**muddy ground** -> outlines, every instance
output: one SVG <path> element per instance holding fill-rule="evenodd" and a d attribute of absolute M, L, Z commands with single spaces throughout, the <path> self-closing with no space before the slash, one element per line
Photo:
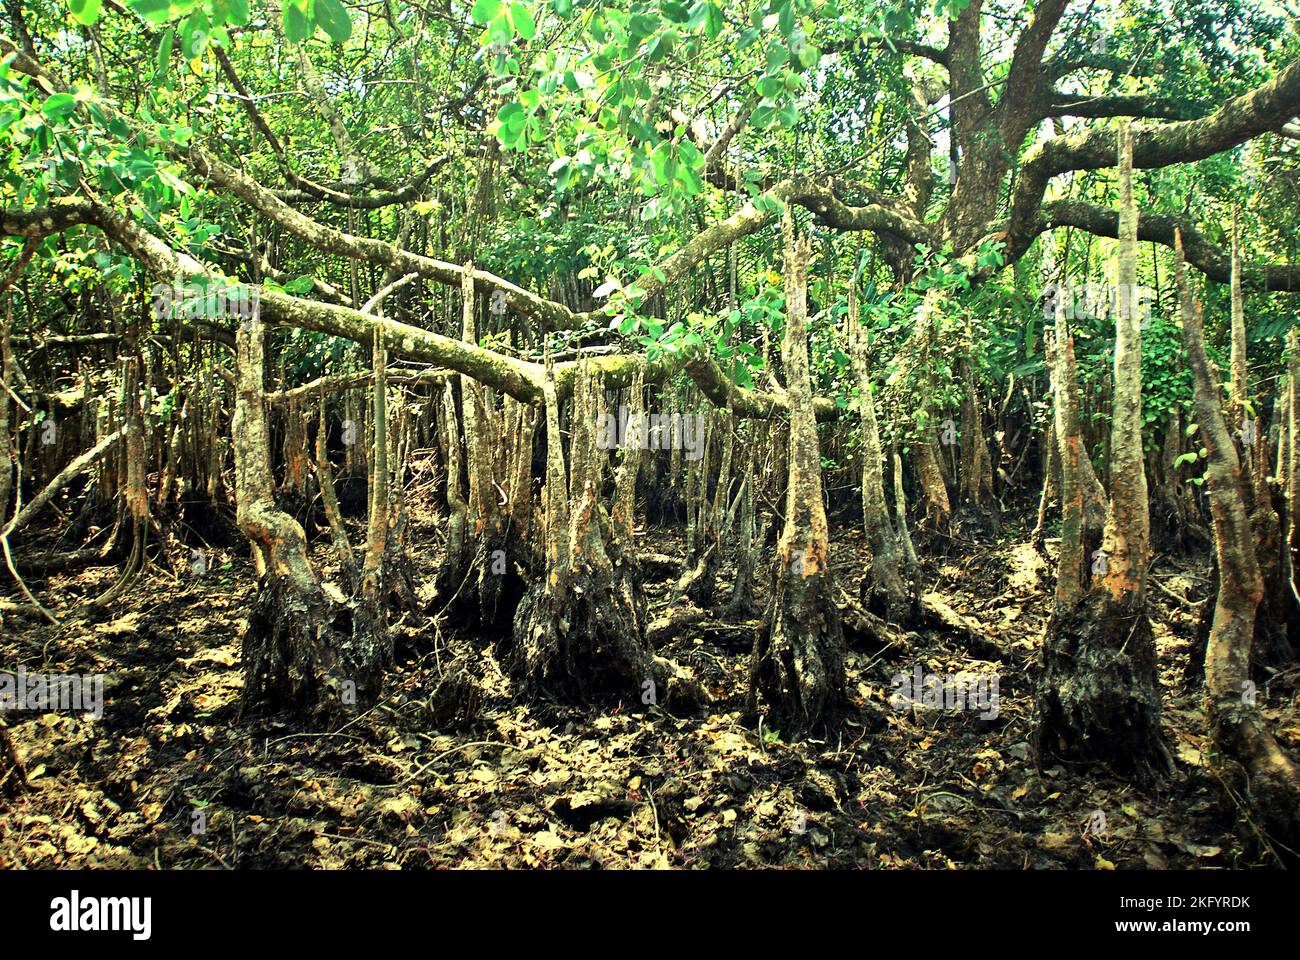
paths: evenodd
<path fill-rule="evenodd" d="M 275 719 L 239 720 L 240 630 L 255 588 L 250 565 L 237 550 L 212 554 L 206 573 L 179 577 L 156 568 L 107 614 L 84 611 L 58 627 L 10 617 L 0 629 L 0 657 L 8 669 L 106 674 L 104 716 L 11 714 L 8 721 L 33 789 L 0 802 L 0 867 L 327 868 L 514 867 L 1215 868 L 1271 865 L 1243 814 L 1224 801 L 1204 763 L 1199 693 L 1182 678 L 1199 610 L 1210 586 L 1208 557 L 1157 560 L 1152 606 L 1165 694 L 1164 730 L 1178 769 L 1168 782 L 1146 790 L 1101 773 L 1055 766 L 1036 772 L 1029 749 L 1033 667 L 1050 599 L 1053 574 L 1020 528 L 1006 528 L 997 543 L 953 542 L 945 559 L 926 561 L 926 586 L 976 627 L 977 651 L 960 631 L 892 632 L 889 644 L 854 642 L 848 670 L 854 705 L 834 742 L 785 743 L 779 732 L 742 725 L 749 646 L 756 621 L 704 620 L 683 629 L 658 652 L 692 668 L 715 699 L 705 716 L 677 718 L 652 707 L 637 713 L 532 707 L 516 701 L 488 646 L 443 624 L 399 624 L 401 638 L 425 652 L 400 664 L 384 701 L 333 731 L 305 733 Z M 925 672 L 997 671 L 998 716 L 890 707 L 891 677 L 921 664 Z M 459 657 L 467 663 L 483 693 L 480 715 L 463 730 L 435 729 L 428 697 L 442 669 Z M 33 581 L 53 608 L 72 611 L 114 580 L 116 569 L 100 568 Z M 1285 744 L 1300 745 L 1295 671 L 1261 685 L 1261 704 Z M 867 560 L 862 535 L 839 530 L 832 555 L 841 589 L 855 596 Z M 670 613 L 672 572 L 651 565 L 647 582 L 652 619 Z M 413 542 L 431 545 L 415 558 L 429 585 L 438 560 L 438 523 L 418 521 Z M 653 528 L 638 532 L 646 552 L 681 556 L 676 531 Z"/>

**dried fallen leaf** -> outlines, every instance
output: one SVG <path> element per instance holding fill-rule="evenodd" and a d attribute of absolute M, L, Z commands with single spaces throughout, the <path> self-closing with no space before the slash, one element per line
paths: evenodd
<path fill-rule="evenodd" d="M 137 612 L 131 612 L 109 623 L 100 625 L 96 628 L 99 633 L 109 636 L 129 635 L 137 632 L 141 615 Z"/>
<path fill-rule="evenodd" d="M 550 830 L 543 830 L 529 837 L 530 841 L 533 845 L 545 850 L 553 850 L 562 848 L 564 844 L 563 840 Z"/>

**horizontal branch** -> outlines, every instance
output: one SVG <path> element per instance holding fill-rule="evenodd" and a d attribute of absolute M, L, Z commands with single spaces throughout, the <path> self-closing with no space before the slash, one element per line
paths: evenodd
<path fill-rule="evenodd" d="M 842 200 L 834 179 L 799 176 L 782 180 L 755 198 L 749 200 L 730 216 L 706 228 L 658 265 L 657 274 L 649 274 L 636 282 L 644 300 L 662 291 L 684 277 L 699 263 L 712 254 L 774 222 L 780 211 L 780 205 L 770 204 L 771 199 L 801 207 L 811 212 L 818 223 L 846 231 L 866 231 L 897 236 L 915 244 L 932 242 L 934 238 L 931 227 L 883 203 L 872 203 L 856 206 Z"/>
<path fill-rule="evenodd" d="M 306 400 L 319 394 L 340 392 L 369 384 L 373 378 L 373 370 L 361 370 L 348 373 L 326 375 L 298 386 L 264 394 L 265 401 L 272 405 L 285 405 Z M 423 370 L 390 369 L 385 373 L 388 383 L 417 384 L 440 383 L 454 374 L 450 370 L 434 368 Z"/>
<path fill-rule="evenodd" d="M 147 126 L 105 105 L 102 109 L 124 122 L 135 134 L 181 164 L 210 187 L 235 197 L 319 250 L 353 260 L 369 262 L 400 275 L 414 273 L 424 279 L 459 288 L 466 267 L 418 254 L 378 239 L 352 235 L 312 218 L 291 206 L 254 179 L 196 143 L 186 147 L 160 138 Z M 843 200 L 837 188 L 845 186 L 827 178 L 793 177 L 773 185 L 764 195 L 809 210 L 821 224 L 845 230 L 878 232 L 916 243 L 932 242 L 931 229 L 886 203 L 870 202 L 859 207 Z M 637 283 L 646 299 L 684 278 L 697 265 L 714 252 L 770 223 L 774 207 L 755 198 L 726 220 L 703 230 Z M 594 313 L 574 311 L 560 303 L 539 296 L 489 272 L 476 269 L 472 273 L 477 291 L 502 294 L 506 309 L 536 320 L 547 330 L 574 329 L 591 323 Z M 62 89 L 62 84 L 39 64 L 22 54 L 14 59 L 14 68 L 35 78 L 47 93 Z M 12 41 L 0 34 L 0 55 L 17 51 Z"/>
<path fill-rule="evenodd" d="M 1086 52 L 1068 57 L 1059 55 L 1043 62 L 1042 71 L 1045 77 L 1051 80 L 1056 80 L 1082 70 L 1092 70 L 1133 77 L 1144 77 L 1154 75 L 1160 68 L 1159 58 L 1147 58 L 1137 61 L 1106 52 Z"/>
<path fill-rule="evenodd" d="M 376 317 L 348 307 L 303 299 L 278 290 L 262 288 L 258 291 L 256 323 L 264 320 L 345 338 L 360 344 L 371 344 L 376 326 L 391 354 L 453 370 L 529 404 L 542 403 L 545 372 L 543 364 L 504 354 L 390 319 Z M 0 210 L 0 235 L 37 236 L 78 225 L 94 225 L 131 252 L 152 271 L 163 276 L 212 278 L 213 271 L 189 255 L 176 251 L 129 216 L 98 201 L 76 198 L 60 198 L 38 211 Z M 663 382 L 682 369 L 697 379 L 707 397 L 720 396 L 717 384 L 725 377 L 713 361 L 679 354 L 648 365 L 642 358 L 629 355 L 608 355 L 555 364 L 554 371 L 557 394 L 566 395 L 572 390 L 580 364 L 591 364 L 609 386 L 627 385 L 638 368 L 646 367 L 646 382 Z M 744 389 L 732 384 L 727 398 L 742 417 L 769 417 L 789 410 L 784 395 Z"/>
<path fill-rule="evenodd" d="M 1057 117 L 1102 118 L 1125 117 L 1176 120 L 1191 120 L 1206 116 L 1211 110 L 1204 105 L 1184 99 L 1155 97 L 1144 95 L 1119 95 L 1091 96 L 1050 91 L 1045 95 L 1046 103 L 1042 113 L 1046 117 Z"/>
<path fill-rule="evenodd" d="M 1227 102 L 1210 116 L 1133 131 L 1133 166 L 1146 169 L 1199 160 L 1226 151 L 1258 135 L 1278 129 L 1300 110 L 1300 61 L 1293 61 L 1264 84 Z M 1117 164 L 1117 133 L 1113 128 L 1095 127 L 1036 143 L 1025 156 L 1012 197 L 1009 246 L 1016 247 L 1019 234 L 1033 234 L 1039 219 L 1039 211 L 1048 182 L 1054 177 L 1070 171 L 1105 169 Z"/>
<path fill-rule="evenodd" d="M 1143 213 L 1138 218 L 1138 239 L 1175 248 L 1175 231 L 1181 231 L 1187 261 L 1195 266 L 1211 279 L 1223 283 L 1229 282 L 1231 274 L 1231 258 L 1229 253 L 1210 241 L 1189 221 L 1183 218 Z M 1039 232 L 1062 226 L 1073 226 L 1096 236 L 1118 238 L 1118 212 L 1104 207 L 1077 201 L 1057 201 L 1043 206 Z M 1270 291 L 1300 291 L 1300 264 L 1248 264 L 1243 264 L 1243 283 L 1254 288 Z"/>

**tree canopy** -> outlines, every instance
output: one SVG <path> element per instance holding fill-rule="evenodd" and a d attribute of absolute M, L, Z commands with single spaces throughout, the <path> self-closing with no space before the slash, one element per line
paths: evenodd
<path fill-rule="evenodd" d="M 115 278 L 209 275 L 262 284 L 264 316 L 285 325 L 365 342 L 370 321 L 355 315 L 379 270 L 418 274 L 389 342 L 395 353 L 463 370 L 523 398 L 538 399 L 539 367 L 437 338 L 448 330 L 421 295 L 439 285 L 456 287 L 472 259 L 478 285 L 534 344 L 542 331 L 617 330 L 620 349 L 607 360 L 613 374 L 624 356 L 688 370 L 717 399 L 751 389 L 762 363 L 752 332 L 779 322 L 780 281 L 767 268 L 782 209 L 795 207 L 827 242 L 816 251 L 811 298 L 819 310 L 833 305 L 835 276 L 861 272 L 876 291 L 868 308 L 905 319 L 899 300 L 939 283 L 947 290 L 1005 282 L 1006 266 L 1079 234 L 1112 238 L 1116 118 L 1135 118 L 1141 238 L 1170 247 L 1179 227 L 1192 265 L 1226 282 L 1225 211 L 1247 205 L 1247 288 L 1291 291 L 1300 284 L 1292 233 L 1278 222 L 1293 202 L 1300 73 L 1293 19 L 1273 3 L 911 3 L 864 5 L 791 1 L 728 9 L 717 3 L 478 2 L 472 5 L 199 2 L 13 3 L 3 43 L 4 231 L 19 250 L 26 240 L 72 289 L 106 271 Z M 1047 281 L 1022 274 L 1013 291 L 1028 304 Z M 741 409 L 758 414 L 781 401 L 741 392 Z M 271 233 L 285 238 L 271 264 L 258 255 Z M 304 362 L 326 347 L 298 338 Z"/>

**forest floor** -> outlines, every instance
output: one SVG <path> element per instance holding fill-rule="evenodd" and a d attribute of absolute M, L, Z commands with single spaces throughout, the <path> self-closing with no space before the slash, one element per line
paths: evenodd
<path fill-rule="evenodd" d="M 891 644 L 851 645 L 848 684 L 854 700 L 841 734 L 831 742 L 784 743 L 777 732 L 742 725 L 751 637 L 758 621 L 705 620 L 684 628 L 658 652 L 692 668 L 714 698 L 705 715 L 681 719 L 653 707 L 638 713 L 530 707 L 513 700 L 510 683 L 484 643 L 446 629 L 401 624 L 398 630 L 430 652 L 399 665 L 382 703 L 332 732 L 307 734 L 274 719 L 239 720 L 240 629 L 256 587 L 248 561 L 227 554 L 202 575 L 179 580 L 156 569 L 108 613 L 85 612 L 58 627 L 10 618 L 0 629 L 0 662 L 32 671 L 105 674 L 104 716 L 11 714 L 8 721 L 33 789 L 0 801 L 0 868 L 105 867 L 226 868 L 612 867 L 1213 868 L 1268 865 L 1241 814 L 1224 801 L 1203 761 L 1199 690 L 1183 681 L 1198 609 L 1209 588 L 1209 558 L 1161 559 L 1155 565 L 1152 609 L 1165 697 L 1163 724 L 1177 772 L 1159 787 L 1141 788 L 1102 773 L 1056 765 L 1037 773 L 1029 747 L 1033 669 L 1051 596 L 1051 572 L 1021 529 L 1007 528 L 995 544 L 953 543 L 948 558 L 926 562 L 926 588 L 976 625 L 981 644 L 943 630 L 892 634 Z M 891 678 L 919 666 L 926 672 L 997 671 L 1000 683 L 996 719 L 977 713 L 890 707 Z M 424 698 L 450 657 L 465 657 L 485 694 L 474 725 L 451 734 L 431 728 Z M 43 599 L 58 610 L 73 610 L 112 581 L 116 569 L 102 568 L 38 580 Z M 1295 674 L 1260 687 L 1264 712 L 1286 745 L 1300 744 Z M 855 596 L 867 553 L 861 534 L 841 528 L 831 541 L 839 587 Z M 639 534 L 646 551 L 682 556 L 677 531 L 651 528 Z M 671 607 L 671 571 L 647 580 L 652 619 Z M 416 519 L 412 543 L 438 543 L 435 519 Z M 439 552 L 431 546 L 415 559 L 431 585 Z"/>

